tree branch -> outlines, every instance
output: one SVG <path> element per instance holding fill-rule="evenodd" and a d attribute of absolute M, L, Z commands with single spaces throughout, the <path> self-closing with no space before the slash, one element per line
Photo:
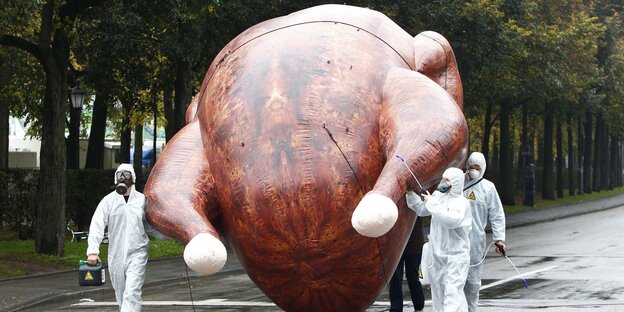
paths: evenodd
<path fill-rule="evenodd" d="M 70 67 L 70 71 L 74 78 L 75 79 L 77 79 L 88 74 L 87 73 L 86 71 L 76 69 L 76 68 L 73 63 L 70 62 L 69 67 Z"/>
<path fill-rule="evenodd" d="M 59 16 L 62 18 L 67 17 L 73 21 L 81 11 L 93 7 L 100 5 L 107 0 L 70 0 L 64 5 L 60 8 L 59 12 Z"/>
<path fill-rule="evenodd" d="M 53 29 L 54 1 L 49 1 L 43 5 L 41 16 L 41 26 L 39 34 L 38 45 L 40 53 L 44 54 L 48 54 L 50 48 L 50 44 L 52 36 Z"/>
<path fill-rule="evenodd" d="M 43 56 L 38 49 L 36 45 L 22 38 L 6 34 L 0 35 L 0 45 L 8 46 L 17 48 L 25 51 L 31 54 L 36 58 L 43 64 Z"/>

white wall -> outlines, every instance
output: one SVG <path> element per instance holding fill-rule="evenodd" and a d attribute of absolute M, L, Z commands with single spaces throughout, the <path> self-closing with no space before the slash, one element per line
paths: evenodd
<path fill-rule="evenodd" d="M 26 136 L 26 129 L 18 119 L 14 118 L 9 118 L 9 168 L 24 167 L 32 167 L 32 153 L 35 152 L 35 163 L 34 167 L 39 167 L 40 164 L 39 159 L 40 150 L 41 146 L 41 142 L 37 139 Z"/>

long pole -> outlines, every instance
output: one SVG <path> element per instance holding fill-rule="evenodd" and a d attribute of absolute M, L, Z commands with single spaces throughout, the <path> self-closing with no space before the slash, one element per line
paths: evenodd
<path fill-rule="evenodd" d="M 68 169 L 79 169 L 79 142 L 80 120 L 81 108 L 74 108 L 72 107 L 70 111 L 70 129 L 68 149 L 67 166 Z"/>

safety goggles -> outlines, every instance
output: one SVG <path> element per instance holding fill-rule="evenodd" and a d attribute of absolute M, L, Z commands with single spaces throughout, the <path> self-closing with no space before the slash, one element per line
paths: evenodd
<path fill-rule="evenodd" d="M 129 171 L 120 171 L 116 173 L 116 177 L 118 181 L 123 181 L 130 180 L 131 182 L 132 178 L 132 173 Z"/>

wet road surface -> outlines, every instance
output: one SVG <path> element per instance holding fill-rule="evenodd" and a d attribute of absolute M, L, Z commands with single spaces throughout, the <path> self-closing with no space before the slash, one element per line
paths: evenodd
<path fill-rule="evenodd" d="M 507 254 L 528 283 L 528 289 L 508 260 L 494 253 L 492 247 L 486 259 L 481 294 L 480 311 L 524 311 L 533 309 L 543 311 L 624 311 L 624 211 L 624 206 L 599 212 L 516 228 L 507 230 Z M 235 269 L 225 274 L 202 278 L 191 275 L 189 284 L 185 278 L 154 285 L 149 285 L 143 288 L 144 311 L 280 311 L 251 281 L 242 269 Z M 82 297 L 61 298 L 25 311 L 117 311 L 112 290 L 90 292 Z M 387 311 L 389 307 L 387 291 L 366 311 Z M 407 302 L 404 311 L 413 311 L 412 303 Z M 409 300 L 409 290 L 404 282 L 405 298 Z M 425 309 L 431 311 L 429 300 Z M 427 287 L 426 298 L 430 298 Z"/>

